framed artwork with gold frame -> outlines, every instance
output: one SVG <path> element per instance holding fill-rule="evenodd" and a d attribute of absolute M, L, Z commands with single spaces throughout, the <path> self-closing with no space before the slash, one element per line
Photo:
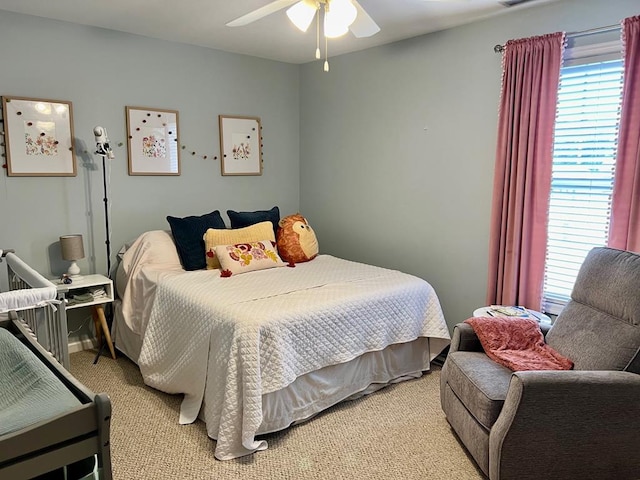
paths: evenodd
<path fill-rule="evenodd" d="M 178 111 L 152 108 L 126 106 L 126 118 L 128 137 L 128 163 L 129 175 L 180 175 L 181 170 L 178 119 Z"/>
<path fill-rule="evenodd" d="M 263 166 L 262 155 L 261 121 L 259 117 L 243 116 L 235 116 L 219 115 L 221 162 L 221 172 L 223 176 L 240 175 L 262 175 Z"/>
<path fill-rule="evenodd" d="M 72 106 L 71 101 L 64 101 L 18 97 L 2 96 L 2 103 L 4 126 L 4 142 L 8 176 L 77 176 L 76 158 L 73 144 L 74 140 Z"/>

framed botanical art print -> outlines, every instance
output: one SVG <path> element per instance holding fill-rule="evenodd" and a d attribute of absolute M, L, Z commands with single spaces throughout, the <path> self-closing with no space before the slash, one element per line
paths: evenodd
<path fill-rule="evenodd" d="M 135 107 L 126 106 L 126 115 L 128 138 L 128 157 L 129 175 L 180 175 L 180 157 L 178 119 L 178 110 L 162 110 L 153 108 Z"/>
<path fill-rule="evenodd" d="M 232 116 L 219 115 L 221 159 L 222 176 L 237 175 L 262 175 L 262 148 L 261 125 L 259 117 Z"/>
<path fill-rule="evenodd" d="M 74 141 L 72 107 L 71 102 L 63 101 L 3 96 L 2 100 L 7 168 L 8 176 L 77 176 L 75 152 L 73 146 Z"/>

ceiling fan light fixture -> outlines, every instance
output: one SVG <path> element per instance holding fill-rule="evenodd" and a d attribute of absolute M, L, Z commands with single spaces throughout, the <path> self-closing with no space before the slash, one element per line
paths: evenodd
<path fill-rule="evenodd" d="M 321 59 L 321 37 L 324 41 L 324 70 L 329 72 L 328 55 L 328 38 L 334 38 L 342 36 L 350 30 L 356 38 L 369 37 L 379 32 L 380 28 L 362 7 L 358 0 L 272 0 L 265 5 L 227 23 L 228 27 L 235 27 L 244 26 L 286 8 L 286 13 L 291 22 L 302 32 L 306 32 L 315 18 L 316 24 L 316 46 L 315 55 L 316 59 Z M 503 0 L 511 2 L 521 2 L 533 0 Z"/>
<path fill-rule="evenodd" d="M 324 20 L 324 36 L 328 38 L 336 38 L 345 35 L 348 31 L 348 25 L 347 25 L 332 17 L 330 13 L 326 13 Z"/>
<path fill-rule="evenodd" d="M 318 9 L 316 1 L 302 0 L 295 4 L 286 11 L 287 16 L 294 25 L 303 32 L 306 32 L 310 25 Z"/>
<path fill-rule="evenodd" d="M 339 18 L 339 22 L 346 26 L 348 28 L 354 22 L 356 18 L 358 13 L 356 8 L 350 0 L 331 0 L 328 2 L 328 8 L 330 15 L 334 18 Z"/>
<path fill-rule="evenodd" d="M 357 16 L 357 10 L 350 0 L 330 0 L 325 3 L 324 28 L 324 36 L 330 38 L 337 38 L 347 33 L 350 25 L 354 22 Z"/>

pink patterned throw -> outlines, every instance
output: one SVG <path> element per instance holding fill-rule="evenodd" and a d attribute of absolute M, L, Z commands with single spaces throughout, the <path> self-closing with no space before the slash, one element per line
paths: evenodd
<path fill-rule="evenodd" d="M 531 319 L 511 317 L 507 318 L 491 317 L 473 317 L 464 321 L 472 326 L 480 341 L 486 353 L 491 359 L 513 371 L 536 370 L 569 370 L 573 368 L 573 362 L 544 343 L 544 339 L 538 323 Z"/>

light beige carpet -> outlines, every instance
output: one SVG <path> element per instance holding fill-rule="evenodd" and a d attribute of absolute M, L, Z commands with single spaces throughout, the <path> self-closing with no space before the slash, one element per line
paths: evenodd
<path fill-rule="evenodd" d="M 106 392 L 112 401 L 111 449 L 114 478 L 118 480 L 155 479 L 245 479 L 249 480 L 280 479 L 403 479 L 458 480 L 483 478 L 451 431 L 440 408 L 438 368 L 418 379 L 391 386 L 361 399 L 340 404 L 304 423 L 265 437 L 270 445 L 268 449 L 243 458 L 224 462 L 216 460 L 213 455 L 215 441 L 207 437 L 204 423 L 199 421 L 192 425 L 178 425 L 178 419 L 181 396 L 165 394 L 145 386 L 136 365 L 122 356 L 115 360 L 103 355 L 97 364 L 93 364 L 95 352 L 86 351 L 71 354 L 71 373 L 94 392 Z"/>

